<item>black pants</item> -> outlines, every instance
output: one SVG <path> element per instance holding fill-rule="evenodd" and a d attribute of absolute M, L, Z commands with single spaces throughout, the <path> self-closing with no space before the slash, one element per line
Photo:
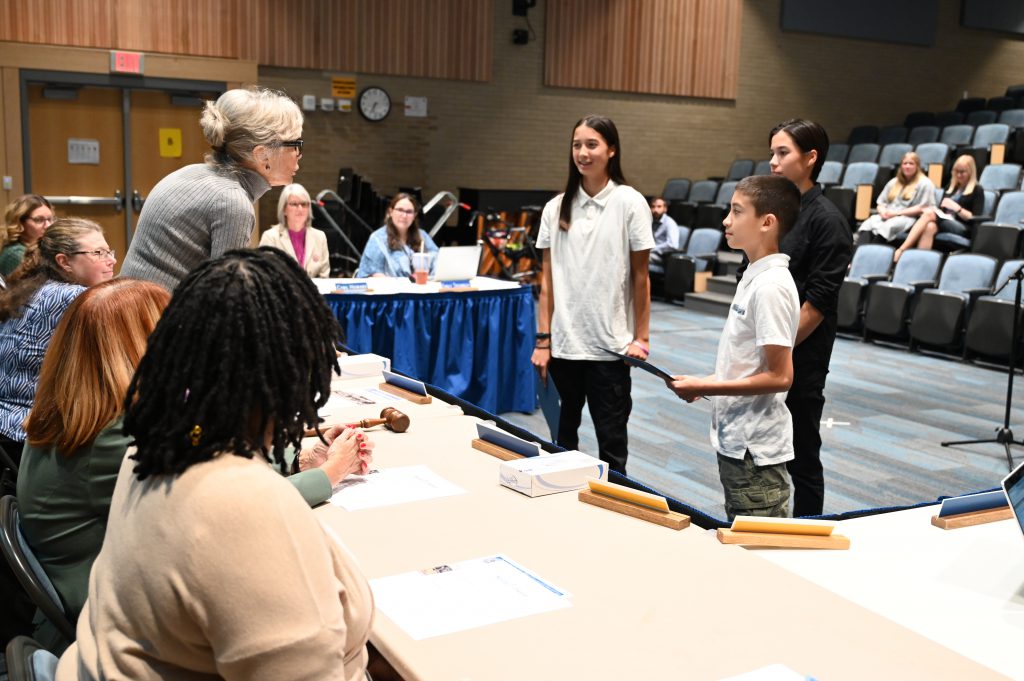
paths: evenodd
<path fill-rule="evenodd" d="M 560 416 L 557 443 L 568 449 L 578 449 L 578 430 L 581 420 L 583 406 L 587 402 L 594 425 L 599 449 L 599 458 L 609 464 L 609 468 L 625 475 L 628 450 L 627 424 L 631 410 L 631 379 L 628 366 L 622 361 L 603 361 L 569 360 L 552 358 L 549 364 L 549 371 L 561 398 Z"/>
<path fill-rule="evenodd" d="M 820 458 L 821 441 L 820 424 L 824 401 L 824 374 L 818 379 L 793 384 L 785 402 L 792 416 L 795 459 L 786 463 L 793 487 L 793 517 L 821 515 L 823 511 L 824 487 L 823 469 Z"/>

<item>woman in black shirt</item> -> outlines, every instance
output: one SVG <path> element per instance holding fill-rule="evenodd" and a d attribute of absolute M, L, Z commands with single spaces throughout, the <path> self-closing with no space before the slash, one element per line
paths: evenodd
<path fill-rule="evenodd" d="M 970 230 L 967 224 L 973 216 L 981 213 L 984 208 L 984 190 L 978 182 L 975 159 L 969 155 L 961 155 L 954 163 L 951 180 L 938 207 L 926 208 L 920 217 L 911 228 L 905 241 L 894 253 L 894 260 L 898 261 L 904 251 L 915 247 L 929 251 L 933 246 L 935 235 L 940 232 L 950 233 L 966 237 Z"/>

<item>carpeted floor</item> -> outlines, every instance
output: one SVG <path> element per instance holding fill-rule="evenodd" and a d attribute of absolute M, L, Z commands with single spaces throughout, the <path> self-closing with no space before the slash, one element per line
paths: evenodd
<path fill-rule="evenodd" d="M 1003 446 L 987 444 L 945 448 L 940 441 L 994 437 L 996 428 L 1002 424 L 1005 406 L 1006 373 L 954 360 L 910 353 L 906 350 L 839 338 L 834 349 L 821 431 L 826 482 L 825 513 L 832 513 L 874 507 L 911 504 L 950 495 L 995 487 L 1008 470 Z M 629 427 L 630 449 L 628 475 L 662 492 L 717 517 L 724 517 L 723 500 L 715 459 L 708 437 L 710 420 L 709 403 L 701 400 L 689 405 L 678 400 L 657 378 L 634 369 L 632 394 L 634 405 Z M 711 374 L 724 318 L 691 311 L 683 307 L 657 302 L 652 303 L 652 362 L 673 373 Z M 539 409 L 534 415 L 504 414 L 505 418 L 546 438 L 550 433 Z M 597 448 L 592 424 L 586 411 L 580 434 L 581 449 L 596 456 Z M 1012 410 L 1011 427 L 1019 438 L 1024 435 L 1024 408 Z M 1013 447 L 1014 463 L 1024 460 L 1024 447 Z"/>

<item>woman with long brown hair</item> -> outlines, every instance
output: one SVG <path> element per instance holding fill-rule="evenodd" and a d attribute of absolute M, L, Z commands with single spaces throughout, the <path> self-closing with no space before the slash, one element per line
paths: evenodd
<path fill-rule="evenodd" d="M 18 497 L 22 531 L 63 602 L 70 621 L 74 622 L 86 600 L 89 571 L 103 540 L 113 488 L 130 438 L 122 433 L 123 399 L 136 368 L 145 351 L 147 341 L 171 295 L 159 285 L 132 279 L 113 279 L 83 292 L 69 307 L 57 327 L 42 365 L 34 405 L 25 425 L 27 437 L 18 478 Z M 46 622 L 37 618 L 36 639 L 51 649 L 63 649 L 58 633 Z"/>
<path fill-rule="evenodd" d="M 412 253 L 417 252 L 436 253 L 438 248 L 429 235 L 420 229 L 418 215 L 419 210 L 415 200 L 409 193 L 398 193 L 391 199 L 387 211 L 386 224 L 372 233 L 366 245 L 355 277 L 381 276 L 396 277 L 409 277 L 412 273 Z M 434 263 L 432 258 L 429 271 L 433 273 Z"/>
<path fill-rule="evenodd" d="M 27 249 L 35 245 L 49 226 L 54 222 L 54 214 L 52 206 L 46 198 L 35 194 L 26 194 L 16 199 L 7 207 L 4 228 L 0 236 L 0 276 L 7 277 L 20 265 L 25 256 Z"/>

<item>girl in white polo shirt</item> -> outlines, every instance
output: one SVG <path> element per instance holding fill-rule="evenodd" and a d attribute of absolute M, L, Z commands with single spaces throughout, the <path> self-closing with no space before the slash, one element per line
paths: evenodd
<path fill-rule="evenodd" d="M 549 371 L 561 398 L 561 407 L 557 443 L 569 449 L 578 449 L 578 429 L 584 404 L 588 402 L 602 460 L 609 464 L 610 469 L 625 474 L 627 454 L 627 424 L 632 405 L 629 367 L 603 349 L 646 359 L 649 353 L 649 320 L 650 300 L 648 257 L 654 245 L 651 212 L 643 195 L 627 185 L 621 169 L 621 150 L 617 129 L 609 118 L 590 114 L 574 124 L 566 190 L 545 205 L 536 245 L 543 250 L 543 273 L 539 305 L 537 343 L 531 360 L 545 382 Z"/>

